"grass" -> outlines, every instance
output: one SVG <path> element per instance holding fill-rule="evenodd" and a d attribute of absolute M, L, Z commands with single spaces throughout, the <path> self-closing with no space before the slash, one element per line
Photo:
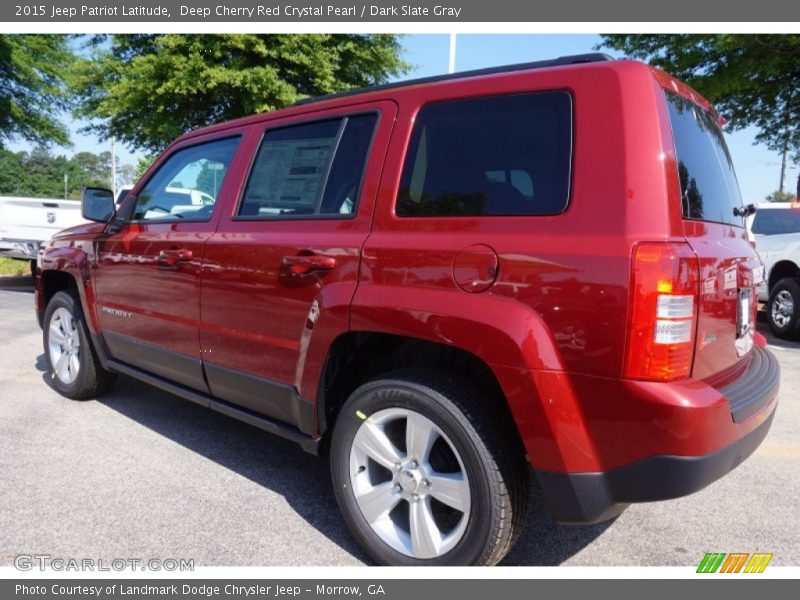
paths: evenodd
<path fill-rule="evenodd" d="M 28 275 L 30 272 L 29 262 L 27 261 L 17 260 L 4 257 L 0 257 L 0 277 L 5 276 L 13 276 Z"/>

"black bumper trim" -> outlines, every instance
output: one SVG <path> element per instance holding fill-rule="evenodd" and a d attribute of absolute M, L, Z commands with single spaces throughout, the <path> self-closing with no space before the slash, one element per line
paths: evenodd
<path fill-rule="evenodd" d="M 545 497 L 556 520 L 565 523 L 596 523 L 608 520 L 618 515 L 631 503 L 664 500 L 685 496 L 700 490 L 735 468 L 756 450 L 769 431 L 774 415 L 774 409 L 767 419 L 754 430 L 731 445 L 707 455 L 693 457 L 670 455 L 660 455 L 651 457 L 604 472 L 571 473 L 534 470 Z"/>
<path fill-rule="evenodd" d="M 764 348 L 756 347 L 753 351 L 751 363 L 745 373 L 735 381 L 719 390 L 722 395 L 728 400 L 734 422 L 739 423 L 747 419 L 771 401 L 777 396 L 779 386 L 780 370 L 779 363 L 773 354 Z"/>

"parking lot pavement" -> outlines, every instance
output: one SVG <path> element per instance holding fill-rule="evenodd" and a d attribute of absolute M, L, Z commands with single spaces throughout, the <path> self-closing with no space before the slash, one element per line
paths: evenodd
<path fill-rule="evenodd" d="M 113 392 L 98 401 L 75 402 L 61 397 L 45 384 L 40 330 L 35 319 L 30 285 L 6 285 L 0 280 L 0 340 L 5 340 L 0 360 L 0 564 L 11 564 L 18 553 L 38 553 L 61 557 L 124 558 L 191 558 L 198 565 L 355 565 L 367 561 L 343 525 L 329 484 L 326 460 L 312 457 L 290 443 L 122 376 Z M 592 526 L 558 526 L 541 509 L 541 500 L 535 492 L 525 531 L 505 565 L 697 565 L 705 552 L 773 552 L 773 565 L 800 565 L 797 520 L 800 508 L 797 478 L 800 461 L 800 345 L 769 340 L 783 370 L 779 409 L 769 436 L 755 454 L 731 474 L 695 495 L 673 501 L 632 506 L 614 522 Z"/>

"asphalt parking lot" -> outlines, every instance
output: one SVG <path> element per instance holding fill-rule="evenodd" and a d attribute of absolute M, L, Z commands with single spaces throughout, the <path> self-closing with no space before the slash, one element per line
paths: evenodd
<path fill-rule="evenodd" d="M 12 564 L 15 556 L 22 553 L 64 557 L 121 558 L 191 558 L 199 565 L 358 565 L 368 561 L 342 523 L 328 480 L 327 461 L 312 457 L 290 443 L 122 376 L 113 392 L 98 401 L 76 402 L 63 398 L 45 384 L 40 330 L 34 316 L 32 287 L 28 281 L 0 280 L 0 431 L 0 565 Z M 633 506 L 612 523 L 577 527 L 557 526 L 544 511 L 536 492 L 523 536 L 504 565 L 697 565 L 705 552 L 773 552 L 772 565 L 800 565 L 797 519 L 800 514 L 800 489 L 797 484 L 800 463 L 800 346 L 768 338 L 782 366 L 780 405 L 771 432 L 758 451 L 733 473 L 693 496 L 673 501 Z"/>

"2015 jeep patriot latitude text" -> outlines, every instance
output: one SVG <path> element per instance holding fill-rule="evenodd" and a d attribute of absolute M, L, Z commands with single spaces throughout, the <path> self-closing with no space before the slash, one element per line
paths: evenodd
<path fill-rule="evenodd" d="M 768 432 L 776 406 L 779 366 L 754 328 L 760 261 L 747 239 L 735 173 L 714 110 L 697 93 L 669 76 L 640 63 L 587 55 L 378 87 L 321 99 L 188 133 L 171 144 L 117 209 L 103 190 L 88 190 L 82 207 L 93 223 L 62 231 L 40 256 L 35 295 L 53 387 L 69 398 L 94 398 L 107 390 L 121 372 L 329 455 L 336 496 L 346 523 L 377 563 L 392 564 L 494 564 L 507 553 L 520 531 L 527 505 L 528 462 L 556 520 L 594 523 L 617 515 L 631 502 L 662 500 L 692 493 L 725 474 L 751 454 Z"/>

